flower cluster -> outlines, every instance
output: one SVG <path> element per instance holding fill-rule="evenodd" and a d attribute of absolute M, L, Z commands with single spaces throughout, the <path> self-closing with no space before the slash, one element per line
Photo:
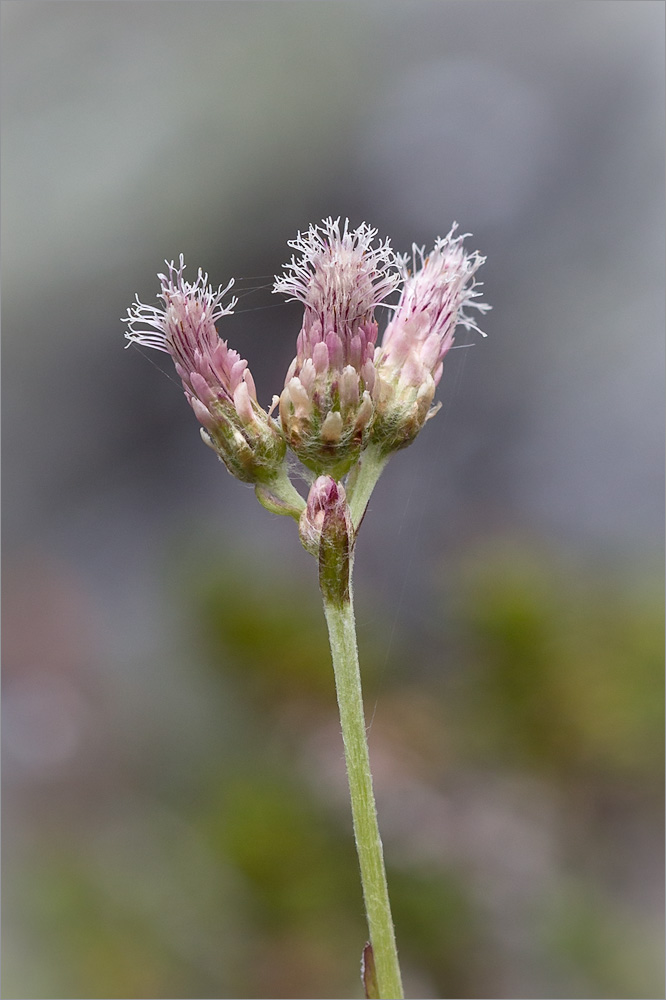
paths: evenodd
<path fill-rule="evenodd" d="M 162 306 L 146 306 L 137 299 L 125 318 L 128 341 L 170 353 L 183 384 L 185 395 L 202 427 L 201 434 L 237 478 L 255 485 L 259 498 L 270 509 L 300 518 L 302 540 L 313 551 L 321 530 L 322 509 L 346 504 L 342 478 L 360 462 L 370 446 L 383 458 L 410 443 L 438 407 L 432 404 L 446 354 L 453 345 L 457 325 L 482 333 L 467 310 L 474 308 L 483 314 L 490 307 L 477 301 L 480 291 L 475 275 L 485 258 L 465 251 L 455 224 L 446 237 L 437 239 L 430 255 L 414 245 L 411 255 L 395 255 L 388 240 L 374 244 L 378 232 L 365 224 L 353 230 L 330 217 L 288 243 L 296 252 L 275 282 L 273 291 L 303 303 L 304 313 L 294 357 L 279 398 L 279 422 L 260 406 L 248 364 L 218 336 L 215 324 L 233 311 L 237 299 L 222 303 L 234 280 L 214 291 L 201 271 L 192 285 L 185 280 L 183 257 L 160 276 Z M 288 481 L 286 462 L 287 447 L 317 476 L 312 500 L 307 506 Z M 375 309 L 383 303 L 392 313 L 379 347 Z M 395 292 L 400 294 L 396 305 L 385 302 Z"/>

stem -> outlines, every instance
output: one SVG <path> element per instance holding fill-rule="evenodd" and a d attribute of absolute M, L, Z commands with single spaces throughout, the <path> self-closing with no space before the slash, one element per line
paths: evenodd
<path fill-rule="evenodd" d="M 350 475 L 347 487 L 347 496 L 350 514 L 354 531 L 357 531 L 363 518 L 371 494 L 384 468 L 388 461 L 389 455 L 381 453 L 377 446 L 370 444 L 362 453 L 359 463 Z"/>
<path fill-rule="evenodd" d="M 329 633 L 351 800 L 354 832 L 360 866 L 363 892 L 375 964 L 379 999 L 384 1000 L 403 1000 L 403 993 L 388 892 L 384 862 L 373 791 L 363 705 L 351 588 L 348 599 L 341 601 L 332 600 L 324 593 L 324 609 Z"/>
<path fill-rule="evenodd" d="M 306 505 L 304 500 L 292 484 L 285 466 L 283 465 L 274 478 L 267 483 L 256 483 L 255 488 L 255 493 L 260 503 L 272 513 L 290 516 L 298 521 Z"/>

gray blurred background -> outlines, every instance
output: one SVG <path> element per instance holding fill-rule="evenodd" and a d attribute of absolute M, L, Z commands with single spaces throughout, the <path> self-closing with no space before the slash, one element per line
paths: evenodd
<path fill-rule="evenodd" d="M 299 309 L 269 292 L 297 231 L 329 214 L 369 222 L 401 252 L 447 233 L 454 218 L 482 254 L 487 340 L 466 334 L 446 361 L 440 414 L 382 476 L 363 527 L 356 564 L 358 615 L 379 807 L 409 997 L 663 997 L 662 704 L 664 269 L 664 6 L 656 2 L 21 2 L 2 3 L 2 243 L 4 382 L 4 617 L 5 997 L 360 997 L 357 969 L 364 933 L 324 630 L 312 560 L 301 549 L 292 523 L 267 514 L 202 444 L 167 357 L 123 347 L 121 318 L 134 296 L 153 303 L 163 262 L 184 252 L 191 278 L 201 265 L 216 286 L 235 276 L 241 302 L 220 333 L 248 358 L 264 405 L 281 387 L 299 329 Z"/>

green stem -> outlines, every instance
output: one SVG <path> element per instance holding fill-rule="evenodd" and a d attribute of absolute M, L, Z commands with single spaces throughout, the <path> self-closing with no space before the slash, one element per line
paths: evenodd
<path fill-rule="evenodd" d="M 388 461 L 389 455 L 383 454 L 376 446 L 371 444 L 363 451 L 359 463 L 350 474 L 347 486 L 347 499 L 354 532 L 358 529 L 365 513 L 370 496 L 384 468 Z"/>
<path fill-rule="evenodd" d="M 255 488 L 255 493 L 260 503 L 272 513 L 290 516 L 298 521 L 306 505 L 304 500 L 295 488 L 289 478 L 286 466 L 283 465 L 275 477 L 266 483 L 256 483 Z"/>
<path fill-rule="evenodd" d="M 354 832 L 360 866 L 363 892 L 376 971 L 379 999 L 384 1000 L 402 1000 L 403 994 L 381 842 L 375 805 L 364 715 L 351 589 L 347 600 L 334 601 L 324 593 L 324 609 L 328 627 L 336 684 L 351 800 Z"/>

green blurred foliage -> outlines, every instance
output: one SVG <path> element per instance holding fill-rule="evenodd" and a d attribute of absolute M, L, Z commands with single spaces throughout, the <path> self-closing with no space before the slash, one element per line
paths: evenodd
<path fill-rule="evenodd" d="M 658 995 L 663 968 L 659 952 L 659 943 L 655 938 L 654 929 L 636 920 L 636 916 L 617 905 L 609 905 L 609 899 L 594 885 L 580 880 L 570 885 L 562 885 L 558 894 L 553 900 L 545 924 L 546 930 L 544 943 L 550 954 L 584 975 L 596 988 L 596 996 L 606 998 L 652 998 Z"/>
<path fill-rule="evenodd" d="M 401 870 L 388 868 L 394 922 L 400 929 L 400 952 L 408 964 L 426 969 L 438 996 L 469 997 L 476 995 L 478 982 L 474 969 L 474 958 L 484 939 L 482 925 L 471 899 L 469 889 L 462 877 L 452 872 L 410 866 Z"/>
<path fill-rule="evenodd" d="M 257 917 L 267 929 L 309 924 L 314 918 L 324 927 L 334 921 L 336 909 L 338 919 L 359 904 L 360 888 L 356 880 L 355 857 L 352 843 L 341 838 L 340 833 L 294 776 L 280 771 L 266 763 L 262 771 L 236 774 L 221 790 L 221 801 L 206 819 L 212 845 L 238 868 L 251 891 Z"/>
<path fill-rule="evenodd" d="M 464 567 L 458 622 L 465 627 L 467 648 L 463 659 L 470 672 L 461 685 L 466 706 L 465 729 L 480 744 L 478 753 L 500 752 L 505 763 L 544 769 L 563 778 L 590 775 L 614 781 L 640 782 L 660 789 L 663 775 L 663 581 L 646 573 L 637 582 L 620 574 L 617 568 L 603 566 L 593 570 L 545 550 L 528 550 L 523 542 L 490 547 Z"/>
<path fill-rule="evenodd" d="M 661 986 L 654 921 L 616 885 L 619 871 L 646 878 L 636 846 L 660 835 L 662 757 L 661 586 L 650 576 L 584 565 L 520 541 L 489 545 L 445 573 L 456 593 L 444 594 L 433 647 L 411 648 L 398 623 L 394 648 L 427 665 L 416 674 L 384 661 L 381 627 L 365 627 L 361 656 L 369 715 L 376 701 L 372 737 L 394 914 L 408 989 L 430 997 L 529 996 L 528 986 L 505 986 L 506 968 L 536 967 L 545 996 L 659 997 Z M 14 918 L 37 947 L 29 978 L 8 962 L 5 997 L 361 997 L 359 966 L 366 931 L 348 806 L 331 788 L 308 749 L 320 732 L 337 730 L 335 695 L 324 622 L 314 581 L 270 577 L 257 560 L 188 547 L 189 556 L 168 567 L 170 599 L 183 617 L 189 652 L 178 670 L 209 694 L 212 719 L 235 720 L 223 742 L 210 720 L 182 750 L 183 765 L 169 782 L 159 761 L 174 758 L 173 730 L 152 720 L 150 754 L 95 791 L 106 807 L 89 816 L 85 793 L 79 802 L 82 828 L 66 839 L 47 826 L 29 847 L 25 870 L 10 901 Z M 514 783 L 529 800 L 534 779 L 546 808 L 538 835 L 554 845 L 549 868 L 494 912 L 492 903 L 510 842 L 478 829 L 488 776 Z M 423 841 L 420 790 L 446 810 L 475 796 L 472 828 L 458 830 L 458 847 L 450 852 L 450 831 L 435 825 Z M 381 799 L 391 781 L 414 790 L 395 830 Z M 518 928 L 521 948 L 513 955 L 503 937 L 503 924 Z M 332 751 L 341 768 L 342 743 Z"/>
<path fill-rule="evenodd" d="M 3 973 L 3 996 L 20 996 L 65 998 L 102 997 L 116 998 L 137 997 L 186 997 L 196 995 L 212 995 L 225 975 L 221 966 L 214 977 L 204 974 L 200 962 L 188 960 L 187 947 L 181 947 L 152 911 L 143 905 L 137 885 L 129 885 L 120 867 L 117 877 L 119 892 L 110 892 L 85 848 L 74 851 L 64 844 L 53 853 L 36 861 L 29 878 L 24 881 L 25 896 L 21 901 L 21 910 L 30 923 L 29 932 L 40 940 L 40 949 L 33 954 L 27 968 L 13 969 L 11 961 Z M 113 854 L 109 851 L 108 864 L 113 864 Z M 172 902 L 177 915 L 178 899 Z"/>
<path fill-rule="evenodd" d="M 268 577 L 266 571 L 238 559 L 231 574 L 225 564 L 192 574 L 193 589 L 187 596 L 201 625 L 211 664 L 232 672 L 248 694 L 268 705 L 278 700 L 293 698 L 308 698 L 328 705 L 335 692 L 320 601 L 313 571 L 313 586 L 308 588 L 303 580 Z"/>

